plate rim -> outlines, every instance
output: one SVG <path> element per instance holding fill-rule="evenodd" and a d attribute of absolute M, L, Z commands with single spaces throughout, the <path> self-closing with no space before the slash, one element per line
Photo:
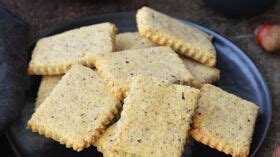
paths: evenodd
<path fill-rule="evenodd" d="M 198 29 L 208 33 L 209 34 L 214 34 L 215 38 L 217 38 L 222 41 L 231 46 L 240 58 L 241 58 L 247 63 L 250 68 L 255 79 L 258 78 L 258 80 L 256 80 L 259 84 L 258 86 L 262 88 L 263 97 L 267 105 L 268 111 L 267 109 L 268 115 L 268 120 L 264 131 L 264 135 L 260 140 L 259 144 L 257 145 L 255 151 L 251 152 L 250 156 L 255 156 L 255 155 L 259 150 L 263 143 L 266 137 L 270 127 L 272 116 L 272 101 L 270 91 L 266 80 L 263 76 L 260 71 L 249 56 L 239 47 L 231 40 L 213 30 L 205 26 L 185 19 L 172 16 L 173 17 L 183 23 L 189 25 L 193 26 Z M 132 12 L 119 12 L 99 14 L 94 15 L 78 19 L 68 23 L 61 25 L 58 26 L 48 30 L 41 34 L 35 37 L 30 41 L 28 45 L 27 50 L 29 52 L 33 49 L 37 41 L 43 37 L 45 37 L 54 34 L 58 34 L 54 32 L 60 32 L 60 30 L 69 30 L 68 27 L 73 27 L 78 28 L 75 26 L 87 26 L 80 23 L 88 23 L 86 22 L 91 21 L 95 18 L 100 18 L 104 17 L 105 18 L 109 16 L 112 17 L 129 16 L 133 16 L 137 13 L 134 11 L 130 11 Z M 11 136 L 10 131 L 7 131 L 5 134 L 8 140 L 8 142 L 17 156 L 21 156 L 21 155 L 18 151 L 15 144 L 14 143 Z M 29 58 L 31 57 L 31 53 L 28 53 Z"/>

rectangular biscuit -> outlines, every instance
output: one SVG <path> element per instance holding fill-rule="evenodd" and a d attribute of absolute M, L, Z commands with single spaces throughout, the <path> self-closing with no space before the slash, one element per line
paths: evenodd
<path fill-rule="evenodd" d="M 151 42 L 151 41 L 140 36 L 138 32 L 124 32 L 126 33 L 121 33 L 116 35 L 116 51 L 121 51 L 131 49 L 147 48 L 152 47 L 158 46 L 157 45 Z"/>
<path fill-rule="evenodd" d="M 62 77 L 62 75 L 54 75 L 52 76 L 42 76 L 41 82 L 39 88 L 37 95 L 36 101 L 35 104 L 35 111 L 39 106 L 49 95 L 53 89 L 61 79 Z"/>
<path fill-rule="evenodd" d="M 161 81 L 152 77 L 137 76 L 131 84 L 124 102 L 123 109 L 120 120 L 118 122 L 118 129 L 115 136 L 116 140 L 115 144 L 113 145 L 117 150 L 145 157 L 153 156 L 154 157 L 170 156 L 175 157 L 181 157 L 184 150 L 184 146 L 188 138 L 188 133 L 190 126 L 191 118 L 196 107 L 196 103 L 199 96 L 199 90 L 188 86 L 178 85 L 174 85 L 165 81 Z"/>
<path fill-rule="evenodd" d="M 209 84 L 204 84 L 201 89 L 201 96 L 198 102 L 198 107 L 194 116 L 193 121 L 193 126 L 191 132 L 192 136 L 195 140 L 225 153 L 230 154 L 234 156 L 248 156 L 255 123 L 258 111 L 258 107 L 253 103 L 240 98 L 223 90 L 219 88 Z"/>
<path fill-rule="evenodd" d="M 144 75 L 153 76 L 163 80 L 167 80 L 171 82 L 180 82 L 191 83 L 192 77 L 188 70 L 185 67 L 182 60 L 178 56 L 171 48 L 167 47 L 155 47 L 153 48 L 140 49 L 134 50 L 130 50 L 114 53 L 100 54 L 95 57 L 95 63 L 97 70 L 101 76 L 107 84 L 111 89 L 115 96 L 119 99 L 123 97 L 123 95 L 127 89 L 132 77 L 136 75 Z"/>
<path fill-rule="evenodd" d="M 95 142 L 98 137 L 100 137 L 100 133 L 105 130 L 106 125 L 110 123 L 114 116 L 118 112 L 119 102 L 113 96 L 110 91 L 97 74 L 96 72 L 89 68 L 80 65 L 76 65 L 69 70 L 62 78 L 50 94 L 35 112 L 28 122 L 27 127 L 33 131 L 45 136 L 53 139 L 63 144 L 68 148 L 72 147 L 75 151 L 80 151 L 85 148 L 90 146 L 90 144 Z"/>
<path fill-rule="evenodd" d="M 37 42 L 32 54 L 31 60 L 29 64 L 28 73 L 31 75 L 54 75 L 63 74 L 70 69 L 72 65 L 77 64 L 81 64 L 90 67 L 94 66 L 92 58 L 95 54 L 112 52 L 114 48 L 115 36 L 116 28 L 113 24 L 109 23 L 102 23 L 70 30 L 59 34 L 47 37 L 41 39 Z"/>
<path fill-rule="evenodd" d="M 220 73 L 219 69 L 213 67 L 209 67 L 192 60 L 188 58 L 181 56 L 181 58 L 187 69 L 189 70 L 193 77 L 192 83 L 192 86 L 199 88 L 204 84 L 208 83 L 212 83 L 220 78 Z"/>
<path fill-rule="evenodd" d="M 144 37 L 149 39 L 155 43 L 161 45 L 169 46 L 176 51 L 201 63 L 211 67 L 216 64 L 216 52 L 211 40 L 210 36 L 199 30 L 195 28 L 185 24 L 175 19 L 157 11 L 147 7 L 143 7 L 137 11 L 136 17 L 138 30 L 140 35 Z"/>

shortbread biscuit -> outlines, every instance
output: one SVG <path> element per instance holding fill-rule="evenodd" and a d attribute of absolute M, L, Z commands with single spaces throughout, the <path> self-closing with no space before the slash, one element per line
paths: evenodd
<path fill-rule="evenodd" d="M 113 145 L 116 140 L 115 136 L 117 129 L 117 123 L 115 123 L 108 127 L 102 135 L 96 142 L 94 145 L 95 146 L 96 146 L 98 151 L 102 152 L 103 156 L 104 157 L 140 157 L 133 154 L 129 154 L 125 152 L 114 149 Z"/>
<path fill-rule="evenodd" d="M 109 23 L 101 23 L 103 24 L 98 24 L 79 28 L 67 31 L 60 34 L 55 35 L 43 38 L 38 41 L 33 51 L 31 60 L 29 64 L 28 73 L 31 75 L 53 75 L 62 74 L 71 68 L 72 65 L 77 64 L 81 64 L 90 67 L 94 66 L 92 57 L 96 54 L 112 52 L 114 48 L 114 44 L 116 28 L 113 24 Z"/>
<path fill-rule="evenodd" d="M 96 142 L 94 145 L 96 146 L 98 151 L 102 152 L 103 156 L 106 157 L 136 157 L 135 155 L 126 153 L 121 151 L 118 151 L 114 149 L 113 144 L 114 143 L 116 139 L 115 140 L 115 136 L 117 129 L 117 123 L 115 123 L 108 127 L 102 135 Z"/>
<path fill-rule="evenodd" d="M 148 156 L 159 157 L 165 156 L 168 157 L 181 157 L 184 150 L 184 146 L 188 138 L 188 133 L 190 126 L 191 118 L 196 107 L 196 103 L 199 96 L 199 90 L 188 86 L 176 85 L 150 77 L 137 76 L 131 84 L 124 102 L 123 110 L 121 114 L 121 118 L 118 122 L 118 129 L 116 135 L 116 141 L 113 146 L 118 150 L 136 155 L 148 157 Z"/>
<path fill-rule="evenodd" d="M 132 77 L 136 75 L 147 75 L 156 77 L 163 80 L 167 80 L 171 82 L 178 82 L 191 83 L 192 77 L 188 70 L 185 67 L 182 60 L 178 56 L 171 48 L 167 47 L 155 47 L 153 48 L 130 50 L 114 53 L 100 54 L 95 57 L 95 63 L 97 70 L 101 76 L 105 81 L 112 91 L 115 96 L 120 100 L 123 96 L 123 95 L 127 89 Z"/>
<path fill-rule="evenodd" d="M 209 84 L 204 84 L 201 89 L 201 96 L 198 102 L 198 109 L 197 109 L 193 119 L 193 127 L 191 133 L 194 139 L 200 142 L 225 153 L 230 154 L 234 156 L 248 156 L 254 128 L 255 123 L 258 111 L 258 107 L 253 103 L 240 98 L 223 90 L 219 88 Z"/>
<path fill-rule="evenodd" d="M 218 80 L 220 76 L 220 72 L 217 68 L 211 67 L 206 66 L 190 59 L 185 57 L 181 56 L 181 58 L 187 69 L 189 70 L 193 77 L 192 84 L 191 82 L 192 86 L 199 88 L 204 84 L 209 83 L 213 83 L 213 82 Z"/>
<path fill-rule="evenodd" d="M 158 44 L 172 47 L 175 51 L 194 59 L 201 63 L 211 67 L 216 64 L 216 52 L 214 47 L 210 40 L 210 36 L 201 31 L 188 25 L 184 24 L 181 22 L 164 14 L 147 7 L 142 7 L 144 8 L 139 9 L 136 16 L 138 30 L 141 36 L 145 37 Z"/>
<path fill-rule="evenodd" d="M 96 149 L 104 154 L 114 153 L 113 152 L 112 144 L 115 140 L 115 138 L 114 138 L 117 127 L 117 123 L 115 123 L 113 124 L 105 130 L 105 131 L 99 139 L 93 144 L 98 148 Z"/>
<path fill-rule="evenodd" d="M 153 43 L 149 40 L 142 37 L 137 33 L 139 32 L 127 32 L 125 33 L 121 33 L 116 35 L 116 51 L 121 51 L 131 49 L 147 48 L 152 47 L 158 46 L 157 45 Z"/>
<path fill-rule="evenodd" d="M 138 49 L 147 48 L 159 46 L 159 45 L 153 43 L 149 40 L 145 38 L 141 37 L 143 38 L 137 42 L 131 47 L 129 48 L 132 49 Z"/>
<path fill-rule="evenodd" d="M 40 134 L 53 139 L 63 144 L 68 148 L 72 147 L 75 151 L 80 151 L 85 148 L 90 146 L 90 144 L 95 142 L 96 140 L 105 129 L 106 125 L 110 123 L 114 116 L 118 112 L 119 102 L 113 96 L 107 87 L 99 77 L 96 72 L 89 68 L 80 65 L 76 65 L 65 74 L 50 94 L 35 112 L 28 122 L 27 127 Z"/>
<path fill-rule="evenodd" d="M 98 151 L 102 152 L 103 156 L 104 157 L 141 157 L 134 154 L 130 154 L 119 150 L 116 150 L 113 146 L 116 140 L 115 135 L 117 131 L 117 123 L 115 123 L 108 127 L 102 135 L 96 142 L 94 145 L 95 146 L 96 146 Z"/>
<path fill-rule="evenodd" d="M 42 77 L 39 89 L 38 91 L 36 100 L 35 105 L 35 109 L 37 109 L 42 102 L 47 98 L 53 89 L 61 79 L 62 77 L 62 75 L 54 75 L 52 76 L 42 76 Z"/>

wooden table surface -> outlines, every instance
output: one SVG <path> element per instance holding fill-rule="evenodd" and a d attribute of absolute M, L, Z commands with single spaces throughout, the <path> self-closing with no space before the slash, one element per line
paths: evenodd
<path fill-rule="evenodd" d="M 263 14 L 249 18 L 241 18 L 237 19 L 227 18 L 220 14 L 206 7 L 202 0 L 177 0 L 175 1 L 169 0 L 90 0 L 1 0 L 11 10 L 19 16 L 26 20 L 30 25 L 29 41 L 30 40 L 47 31 L 85 17 L 99 14 L 126 11 L 134 11 L 144 5 L 149 6 L 176 17 L 183 18 L 201 24 L 218 32 L 231 40 L 246 52 L 246 53 L 253 61 L 264 76 L 269 86 L 273 102 L 273 115 L 270 129 L 267 137 L 257 156 L 264 157 L 268 157 L 272 156 L 275 145 L 280 142 L 280 59 L 280 53 L 268 54 L 259 48 L 255 41 L 254 35 L 254 31 L 257 26 L 265 22 L 272 22 L 280 23 L 280 0 L 271 8 Z"/>

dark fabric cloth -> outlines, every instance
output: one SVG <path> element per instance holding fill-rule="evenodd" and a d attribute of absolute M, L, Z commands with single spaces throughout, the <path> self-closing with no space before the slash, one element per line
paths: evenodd
<path fill-rule="evenodd" d="M 28 30 L 28 25 L 9 11 L 0 3 L 0 133 L 16 118 L 21 108 L 21 102 L 23 102 L 26 84 L 26 80 L 27 58 L 27 52 Z"/>

